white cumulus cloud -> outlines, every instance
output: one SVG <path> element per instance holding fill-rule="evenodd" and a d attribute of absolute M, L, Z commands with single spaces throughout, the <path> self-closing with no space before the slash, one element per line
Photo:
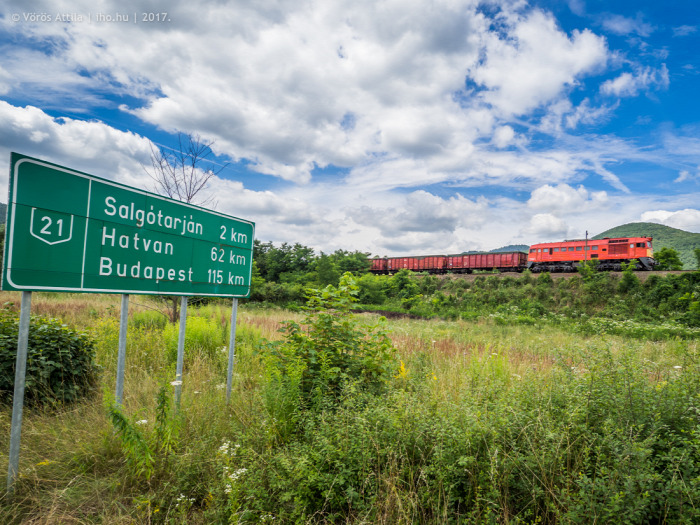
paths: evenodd
<path fill-rule="evenodd" d="M 608 80 L 601 85 L 600 90 L 603 94 L 612 95 L 620 97 L 631 96 L 635 96 L 641 91 L 647 91 L 653 88 L 666 89 L 669 84 L 669 73 L 666 66 L 662 65 L 658 70 L 650 67 L 639 68 L 633 73 L 625 72 L 614 79 Z"/>
<path fill-rule="evenodd" d="M 472 78 L 487 89 L 481 96 L 505 115 L 520 115 L 551 101 L 556 100 L 565 89 L 576 84 L 577 78 L 604 66 L 607 59 L 607 47 L 605 41 L 588 30 L 574 31 L 570 37 L 561 31 L 552 17 L 539 10 L 534 10 L 525 15 L 512 15 L 504 20 L 510 30 L 506 38 L 494 32 L 485 34 L 485 60 L 472 69 Z"/>
<path fill-rule="evenodd" d="M 554 186 L 546 184 L 539 187 L 532 192 L 530 198 L 527 202 L 527 206 L 532 209 L 538 211 L 542 211 L 557 212 L 561 214 L 573 214 L 602 208 L 608 204 L 608 194 L 604 191 L 597 191 L 591 192 L 582 186 L 575 188 L 567 184 L 561 184 Z"/>
<path fill-rule="evenodd" d="M 528 224 L 522 229 L 522 233 L 537 241 L 544 240 L 554 240 L 563 239 L 567 234 L 569 228 L 566 222 L 560 218 L 550 213 L 540 213 L 532 216 Z"/>
<path fill-rule="evenodd" d="M 700 210 L 691 208 L 676 211 L 660 210 L 653 210 L 642 213 L 641 217 L 641 221 L 646 222 L 654 222 L 666 225 L 672 227 L 688 231 L 700 233 Z"/>

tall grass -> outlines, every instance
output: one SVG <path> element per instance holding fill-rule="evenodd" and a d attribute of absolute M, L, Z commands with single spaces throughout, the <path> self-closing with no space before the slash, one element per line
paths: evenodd
<path fill-rule="evenodd" d="M 188 324 L 196 335 L 186 353 L 181 408 L 167 412 L 173 438 L 168 451 L 153 446 L 155 458 L 150 476 L 139 476 L 104 407 L 114 388 L 119 309 L 118 297 L 35 294 L 33 310 L 90 330 L 97 342 L 97 361 L 103 368 L 99 394 L 65 409 L 25 408 L 19 478 L 15 498 L 0 498 L 0 520 L 4 523 L 465 523 L 697 523 L 700 488 L 700 373 L 698 340 L 673 339 L 661 341 L 590 334 L 523 324 L 503 324 L 491 318 L 472 321 L 391 320 L 391 337 L 400 363 L 381 397 L 346 388 L 332 410 L 319 410 L 294 421 L 295 432 L 280 440 L 279 423 L 266 408 L 265 396 L 269 394 L 261 340 L 279 338 L 282 320 L 302 320 L 293 312 L 239 307 L 236 364 L 230 405 L 225 398 L 226 351 L 231 305 L 213 303 L 191 309 Z M 169 351 L 171 326 L 160 323 L 147 298 L 132 298 L 122 424 L 132 426 L 151 445 L 163 436 L 161 388 L 171 395 L 175 369 Z M 6 473 L 11 407 L 0 408 L 0 469 Z M 0 299 L 19 303 L 17 294 L 2 292 Z"/>

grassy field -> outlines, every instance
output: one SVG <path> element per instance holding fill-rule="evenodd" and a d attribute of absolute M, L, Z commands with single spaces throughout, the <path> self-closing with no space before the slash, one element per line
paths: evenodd
<path fill-rule="evenodd" d="M 26 407 L 24 415 L 19 477 L 15 496 L 0 499 L 0 522 L 14 523 L 556 523 L 697 523 L 700 518 L 700 375 L 697 340 L 672 339 L 656 341 L 574 333 L 551 325 L 509 325 L 486 318 L 472 321 L 392 320 L 386 325 L 394 350 L 394 369 L 380 396 L 357 391 L 349 383 L 333 402 L 313 409 L 289 405 L 289 390 L 277 388 L 263 340 L 280 340 L 284 320 L 302 321 L 301 313 L 242 305 L 238 313 L 237 356 L 231 403 L 226 403 L 225 384 L 230 305 L 215 303 L 190 309 L 181 410 L 172 407 L 177 330 L 148 298 L 131 296 L 123 411 L 131 438 L 119 431 L 107 413 L 115 382 L 119 310 L 119 296 L 33 294 L 32 314 L 52 317 L 89 332 L 96 340 L 96 362 L 102 367 L 98 389 L 92 397 L 70 406 Z M 0 469 L 6 474 L 11 407 L 0 408 Z M 8 308 L 18 309 L 20 295 L 3 291 L 0 300 Z M 360 323 L 377 323 L 377 315 L 358 315 Z"/>

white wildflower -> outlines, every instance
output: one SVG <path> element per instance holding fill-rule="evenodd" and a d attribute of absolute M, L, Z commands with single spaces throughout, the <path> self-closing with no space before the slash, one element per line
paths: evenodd
<path fill-rule="evenodd" d="M 136 425 L 144 425 L 148 423 L 148 420 L 144 419 L 142 420 L 136 421 Z"/>
<path fill-rule="evenodd" d="M 248 470 L 245 468 L 240 468 L 228 476 L 231 481 L 235 481 L 241 477 Z"/>
<path fill-rule="evenodd" d="M 169 383 L 173 386 L 181 386 L 183 382 L 180 380 L 176 380 Z"/>

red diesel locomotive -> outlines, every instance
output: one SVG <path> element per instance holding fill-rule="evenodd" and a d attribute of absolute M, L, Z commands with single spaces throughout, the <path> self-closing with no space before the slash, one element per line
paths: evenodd
<path fill-rule="evenodd" d="M 503 252 L 474 254 L 417 256 L 372 258 L 370 272 L 377 274 L 392 274 L 404 268 L 413 271 L 435 274 L 448 273 L 470 273 L 476 270 L 491 270 L 496 269 L 502 272 L 513 271 L 520 272 L 527 268 L 534 272 L 575 272 L 578 265 L 585 260 L 598 260 L 597 270 L 622 270 L 622 264 L 636 259 L 636 270 L 651 270 L 656 263 L 653 258 L 652 237 L 629 237 L 627 238 L 607 238 L 599 240 L 574 240 L 552 243 L 541 243 L 530 246 L 529 253 L 517 252 Z"/>
<path fill-rule="evenodd" d="M 556 243 L 541 243 L 530 246 L 527 265 L 533 272 L 574 272 L 581 261 L 590 260 L 598 261 L 597 270 L 621 271 L 622 265 L 636 259 L 636 270 L 651 270 L 656 263 L 653 258 L 652 237 L 628 237 L 626 238 L 606 238 L 599 240 L 575 240 Z"/>

